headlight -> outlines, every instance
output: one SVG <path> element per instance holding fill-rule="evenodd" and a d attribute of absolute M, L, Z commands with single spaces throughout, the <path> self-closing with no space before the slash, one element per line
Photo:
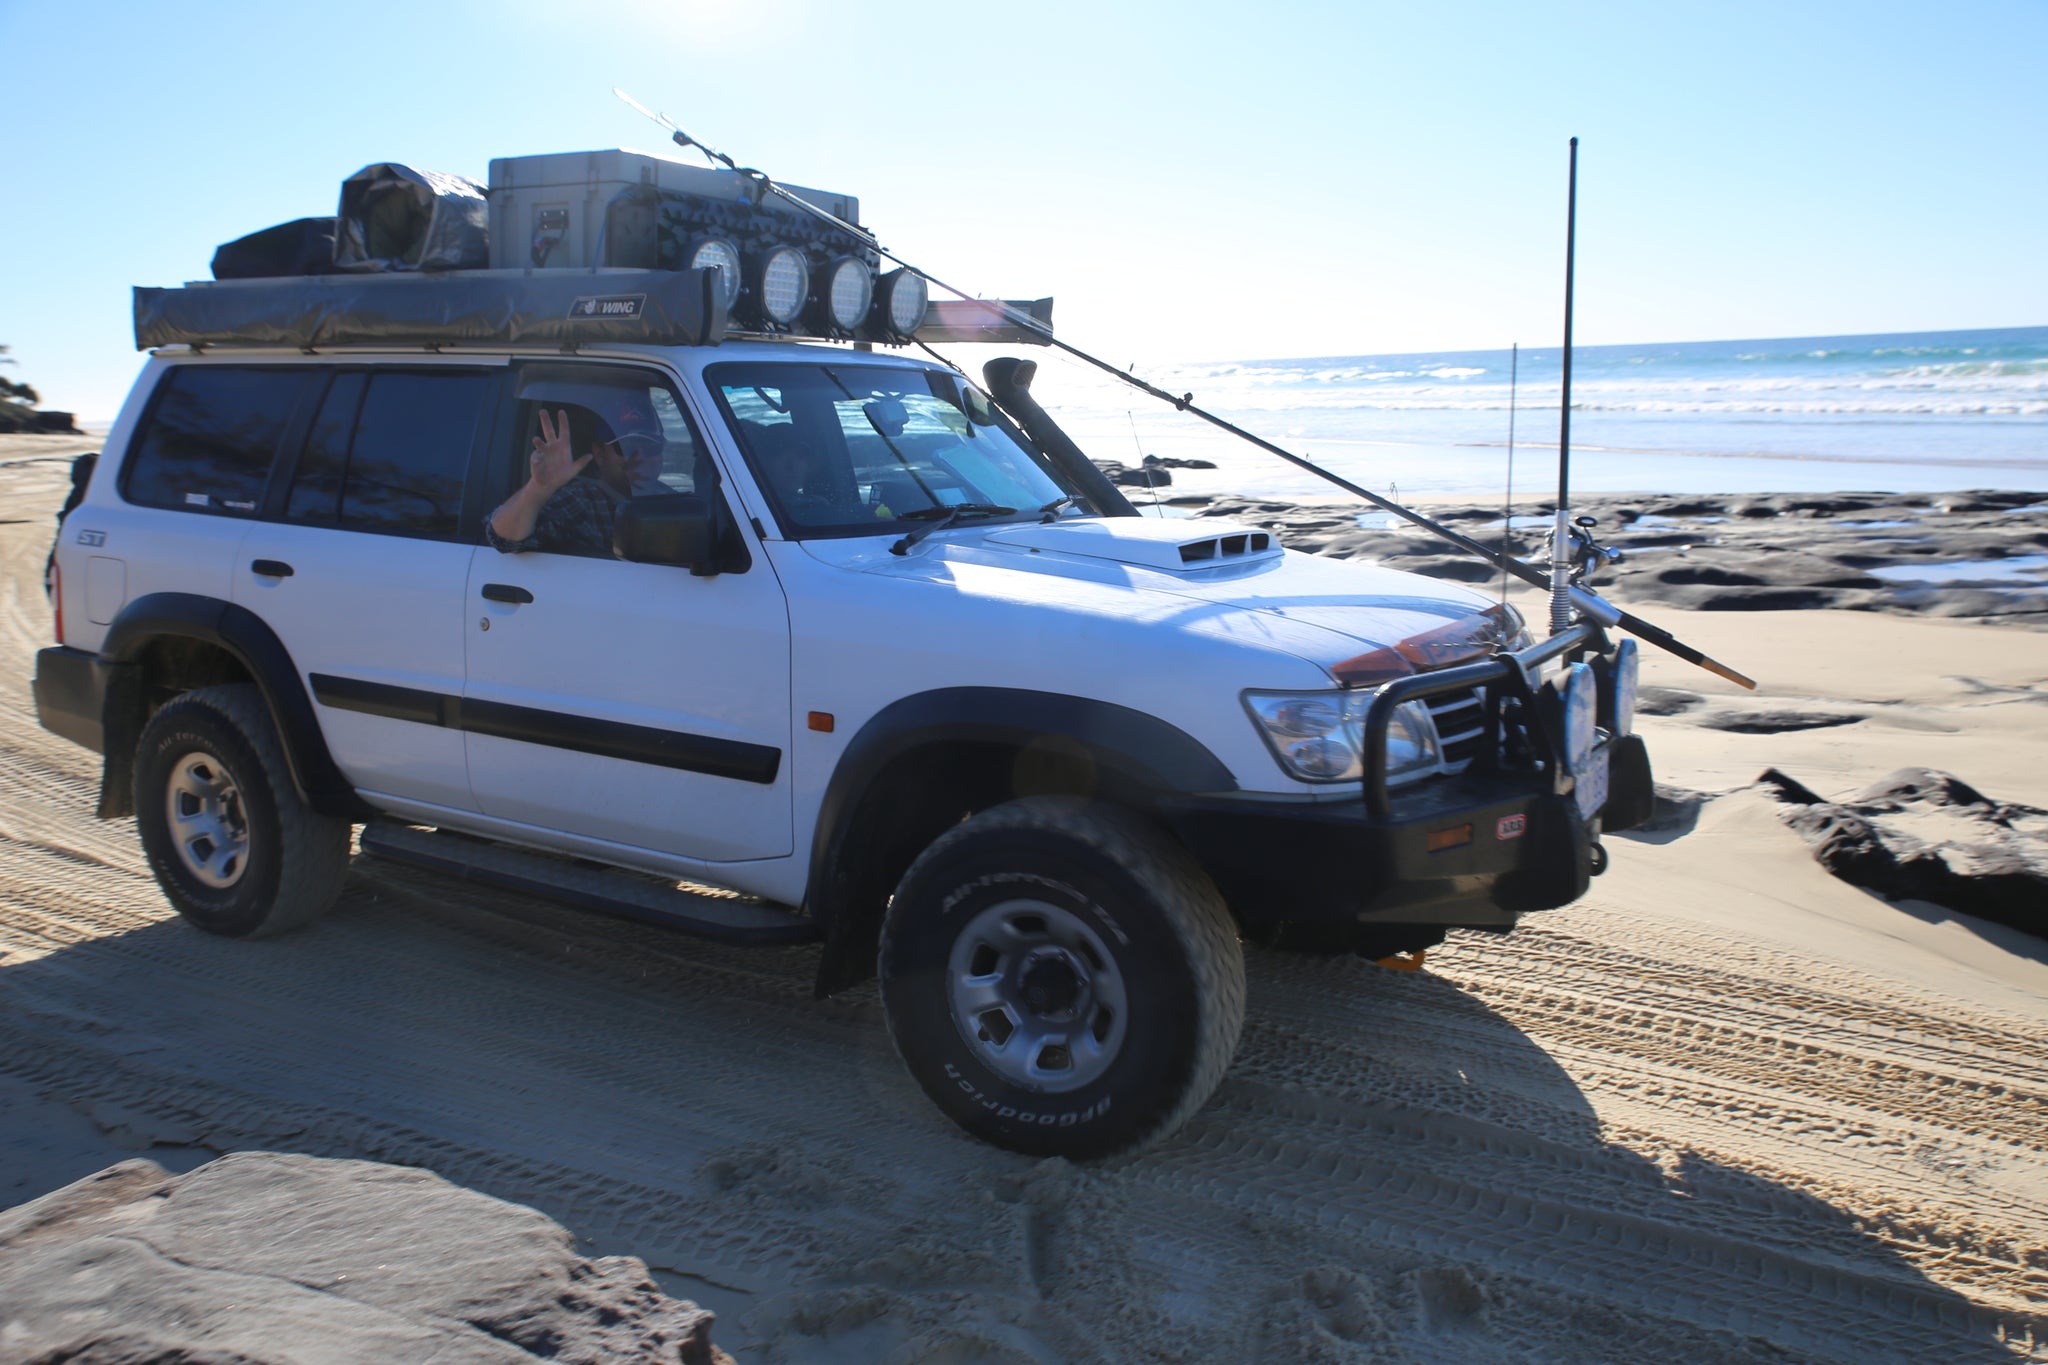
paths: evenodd
<path fill-rule="evenodd" d="M 687 255 L 685 265 L 687 269 L 717 268 L 721 273 L 716 289 L 720 305 L 729 310 L 737 297 L 741 282 L 741 258 L 738 250 L 732 242 L 723 238 L 707 237 L 694 243 Z"/>
<path fill-rule="evenodd" d="M 768 321 L 783 325 L 791 324 L 798 316 L 809 296 L 809 267 L 803 252 L 793 247 L 781 246 L 771 249 L 761 260 L 756 284 L 760 309 Z"/>
<path fill-rule="evenodd" d="M 1598 684 L 1592 668 L 1584 663 L 1573 663 L 1567 670 L 1561 686 L 1564 715 L 1565 763 L 1574 774 L 1584 771 L 1595 744 L 1598 709 Z"/>
<path fill-rule="evenodd" d="M 1503 632 L 1507 637 L 1504 647 L 1508 652 L 1516 653 L 1532 647 L 1535 641 L 1519 611 L 1511 605 L 1503 603 Z"/>
<path fill-rule="evenodd" d="M 879 299 L 879 320 L 892 336 L 907 339 L 923 325 L 929 308 L 928 287 L 922 277 L 907 269 L 898 269 L 882 277 L 877 288 Z"/>
<path fill-rule="evenodd" d="M 1245 693 L 1244 702 L 1284 770 L 1300 780 L 1312 782 L 1356 781 L 1363 777 L 1364 720 L 1373 694 L 1365 690 L 1298 693 Z M 1427 708 L 1420 701 L 1401 704 L 1393 713 L 1386 733 L 1388 779 L 1435 770 L 1440 764 L 1440 749 L 1434 725 Z"/>
<path fill-rule="evenodd" d="M 827 315 L 834 326 L 844 331 L 852 331 L 866 318 L 873 296 L 873 276 L 865 263 L 855 257 L 842 257 L 830 266 L 827 273 Z"/>
<path fill-rule="evenodd" d="M 1612 689 L 1611 714 L 1602 717 L 1603 722 L 1613 734 L 1620 736 L 1632 733 L 1634 712 L 1636 708 L 1640 659 L 1638 646 L 1633 639 L 1623 639 L 1618 644 L 1609 668 Z"/>

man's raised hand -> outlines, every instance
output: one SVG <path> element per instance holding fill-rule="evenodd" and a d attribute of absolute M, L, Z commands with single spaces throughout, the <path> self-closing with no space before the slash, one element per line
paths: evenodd
<path fill-rule="evenodd" d="M 549 494 L 573 479 L 594 458 L 590 453 L 576 459 L 571 452 L 570 430 L 566 410 L 558 410 L 551 421 L 549 412 L 544 408 L 538 413 L 541 434 L 533 438 L 533 451 L 530 462 L 531 481 Z"/>

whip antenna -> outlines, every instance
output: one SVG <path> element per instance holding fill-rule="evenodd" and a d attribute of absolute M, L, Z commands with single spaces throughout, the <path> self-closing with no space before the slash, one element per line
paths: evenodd
<path fill-rule="evenodd" d="M 1558 490 L 1551 544 L 1549 623 L 1553 637 L 1570 628 L 1572 605 L 1570 590 L 1572 540 L 1569 510 L 1569 430 L 1570 426 L 1575 235 L 1576 178 L 1578 138 L 1572 137 L 1570 142 L 1561 406 L 1558 463 Z"/>
<path fill-rule="evenodd" d="M 1513 343 L 1511 350 L 1511 378 L 1509 420 L 1507 451 L 1507 469 L 1501 549 L 1501 601 L 1506 603 L 1508 587 L 1507 561 L 1513 554 L 1512 546 L 1513 466 L 1514 460 L 1516 401 L 1518 374 L 1518 343 Z"/>

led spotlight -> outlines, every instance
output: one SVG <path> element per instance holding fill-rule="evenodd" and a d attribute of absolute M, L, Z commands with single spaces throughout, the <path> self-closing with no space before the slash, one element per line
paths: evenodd
<path fill-rule="evenodd" d="M 839 258 L 828 267 L 826 292 L 827 316 L 833 327 L 850 333 L 865 320 L 873 299 L 874 286 L 872 273 L 863 261 L 850 256 Z"/>
<path fill-rule="evenodd" d="M 1598 684 L 1591 667 L 1583 663 L 1573 663 L 1567 669 L 1562 690 L 1565 750 L 1564 759 L 1567 770 L 1575 774 L 1586 771 L 1597 738 Z"/>
<path fill-rule="evenodd" d="M 808 262 L 803 252 L 795 247 L 777 245 L 760 258 L 755 281 L 756 296 L 761 313 L 770 323 L 785 326 L 795 322 L 809 297 L 810 275 Z"/>
<path fill-rule="evenodd" d="M 1634 639 L 1624 639 L 1618 642 L 1611 671 L 1612 681 L 1611 698 L 1602 719 L 1607 728 L 1616 735 L 1626 735 L 1632 732 L 1638 696 L 1640 660 L 1639 650 Z"/>
<path fill-rule="evenodd" d="M 720 305 L 729 310 L 733 305 L 740 291 L 742 270 L 740 253 L 732 241 L 717 237 L 705 237 L 694 242 L 686 255 L 685 269 L 717 268 L 721 273 L 715 288 Z"/>
<path fill-rule="evenodd" d="M 882 277 L 878 287 L 879 300 L 878 317 L 883 329 L 895 338 L 908 339 L 923 325 L 929 310 L 928 289 L 924 278 L 906 268 L 900 268 Z"/>

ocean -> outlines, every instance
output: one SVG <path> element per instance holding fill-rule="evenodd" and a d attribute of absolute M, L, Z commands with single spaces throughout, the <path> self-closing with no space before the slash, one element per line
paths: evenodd
<path fill-rule="evenodd" d="M 2006 488 L 2048 491 L 2048 327 L 1575 348 L 1570 483 L 1579 491 L 1693 493 L 1864 490 L 1919 492 Z M 1509 473 L 1511 401 L 1516 500 L 1536 500 L 1555 488 L 1562 351 L 1554 344 L 1524 346 L 1513 364 L 1509 350 L 1190 363 L 1138 370 L 1139 376 L 1374 490 L 1409 497 L 1501 496 Z M 1307 497 L 1344 495 L 1319 480 L 1069 358 L 1047 355 L 1034 391 L 1091 456 L 1134 464 L 1145 454 L 1213 460 L 1216 471 L 1174 470 L 1173 491 Z"/>

